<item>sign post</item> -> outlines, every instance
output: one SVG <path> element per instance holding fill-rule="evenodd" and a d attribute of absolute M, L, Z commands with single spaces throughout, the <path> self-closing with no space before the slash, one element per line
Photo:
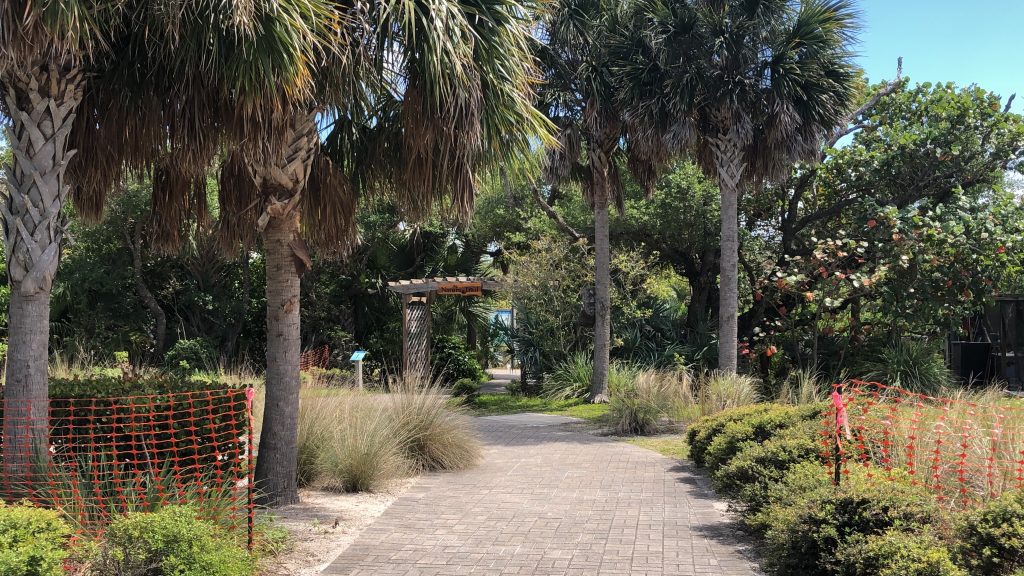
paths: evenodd
<path fill-rule="evenodd" d="M 366 351 L 358 350 L 352 353 L 350 360 L 355 363 L 355 379 L 356 387 L 361 390 L 364 390 L 363 380 L 362 361 L 366 354 Z"/>

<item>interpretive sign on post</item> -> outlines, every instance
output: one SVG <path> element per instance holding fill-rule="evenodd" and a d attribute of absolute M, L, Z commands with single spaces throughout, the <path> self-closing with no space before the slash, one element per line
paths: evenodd
<path fill-rule="evenodd" d="M 355 365 L 355 382 L 358 389 L 364 389 L 363 385 L 362 362 L 367 352 L 360 350 L 356 350 L 352 355 L 350 359 Z"/>

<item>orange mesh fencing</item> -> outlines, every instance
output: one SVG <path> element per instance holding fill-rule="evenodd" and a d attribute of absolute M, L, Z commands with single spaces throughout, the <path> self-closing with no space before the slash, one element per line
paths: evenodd
<path fill-rule="evenodd" d="M 9 502 L 28 500 L 40 506 L 58 508 L 75 523 L 78 534 L 98 534 L 115 516 L 131 511 L 145 511 L 172 504 L 192 504 L 203 517 L 233 530 L 246 530 L 251 547 L 253 526 L 252 389 L 222 389 L 140 396 L 76 399 L 51 399 L 44 409 L 7 398 L 3 403 L 0 499 Z M 48 430 L 39 426 L 39 414 L 49 412 Z"/>
<path fill-rule="evenodd" d="M 329 346 L 324 345 L 323 346 L 311 349 L 304 352 L 300 355 L 300 372 L 306 372 L 311 368 L 325 369 L 329 366 L 330 356 Z"/>
<path fill-rule="evenodd" d="M 932 397 L 877 383 L 854 381 L 836 386 L 823 427 L 824 453 L 835 481 L 840 483 L 853 467 L 862 467 L 869 476 L 892 478 L 898 473 L 917 485 L 925 486 L 941 501 L 951 506 L 967 506 L 995 497 L 1007 491 L 1024 489 L 1024 402 L 991 397 L 978 401 L 968 394 L 960 398 Z"/>

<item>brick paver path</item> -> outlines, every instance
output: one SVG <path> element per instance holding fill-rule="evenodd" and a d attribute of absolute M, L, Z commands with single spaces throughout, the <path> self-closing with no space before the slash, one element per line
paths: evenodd
<path fill-rule="evenodd" d="M 743 576 L 759 574 L 737 536 L 737 530 L 724 515 L 705 481 L 688 466 L 632 445 L 569 430 L 558 416 L 521 415 L 476 419 L 486 446 L 483 462 L 471 471 L 424 475 L 325 570 L 324 574 L 372 576 L 526 575 L 631 576 L 706 575 Z"/>

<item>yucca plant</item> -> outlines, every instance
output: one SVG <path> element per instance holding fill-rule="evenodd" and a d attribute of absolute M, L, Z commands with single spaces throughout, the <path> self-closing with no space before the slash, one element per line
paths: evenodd
<path fill-rule="evenodd" d="M 582 353 L 575 353 L 559 364 L 551 374 L 545 377 L 542 388 L 543 394 L 548 397 L 560 400 L 585 397 L 589 392 L 593 375 L 593 359 L 590 354 Z"/>

